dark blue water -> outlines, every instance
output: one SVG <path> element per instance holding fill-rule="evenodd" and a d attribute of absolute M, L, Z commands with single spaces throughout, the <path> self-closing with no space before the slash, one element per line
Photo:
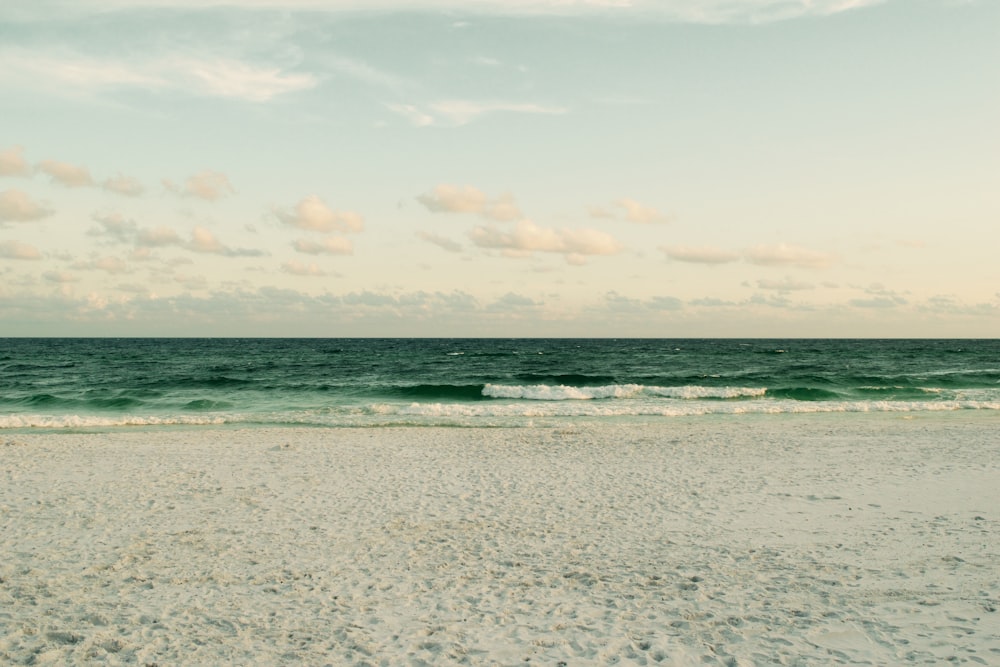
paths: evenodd
<path fill-rule="evenodd" d="M 155 424 L 380 425 L 521 425 L 539 420 L 643 416 L 662 417 L 709 414 L 963 410 L 1000 410 L 1000 340 L 977 340 L 461 339 L 0 339 L 0 428 L 110 427 Z"/>

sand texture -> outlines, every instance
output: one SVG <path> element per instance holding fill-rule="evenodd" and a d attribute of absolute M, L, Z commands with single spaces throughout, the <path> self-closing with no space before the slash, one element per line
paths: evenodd
<path fill-rule="evenodd" d="M 124 431 L 114 433 L 0 435 L 0 664 L 258 665 L 619 664 L 653 665 L 1000 664 L 1000 421 L 989 415 L 832 415 L 674 419 L 651 424 L 583 424 L 553 429 L 280 429 Z"/>

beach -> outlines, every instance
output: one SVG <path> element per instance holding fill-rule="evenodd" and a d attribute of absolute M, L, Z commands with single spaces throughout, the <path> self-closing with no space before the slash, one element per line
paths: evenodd
<path fill-rule="evenodd" d="M 400 665 L 631 664 L 641 665 L 1000 664 L 1000 430 L 995 411 L 892 414 L 721 415 L 657 420 L 571 421 L 553 428 L 184 428 L 0 434 L 0 662 L 13 664 L 203 665 L 216 664 Z"/>

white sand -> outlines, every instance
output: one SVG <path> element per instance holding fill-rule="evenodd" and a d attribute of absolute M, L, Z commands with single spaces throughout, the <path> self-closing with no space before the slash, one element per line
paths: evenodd
<path fill-rule="evenodd" d="M 935 415 L 834 415 L 668 419 L 653 425 L 579 425 L 564 429 L 182 430 L 0 436 L 0 664 L 221 664 L 692 664 L 1000 664 L 1000 419 L 979 413 Z"/>

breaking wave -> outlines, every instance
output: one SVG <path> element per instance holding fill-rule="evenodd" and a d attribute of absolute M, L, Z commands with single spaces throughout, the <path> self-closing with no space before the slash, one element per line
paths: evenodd
<path fill-rule="evenodd" d="M 767 393 L 767 388 L 686 386 L 674 387 L 650 386 L 635 384 L 622 384 L 588 387 L 579 387 L 564 385 L 506 385 L 486 384 L 482 391 L 482 395 L 493 398 L 552 401 L 610 399 L 625 399 L 645 397 L 657 397 L 692 400 L 699 399 L 726 399 L 759 398 Z"/>

